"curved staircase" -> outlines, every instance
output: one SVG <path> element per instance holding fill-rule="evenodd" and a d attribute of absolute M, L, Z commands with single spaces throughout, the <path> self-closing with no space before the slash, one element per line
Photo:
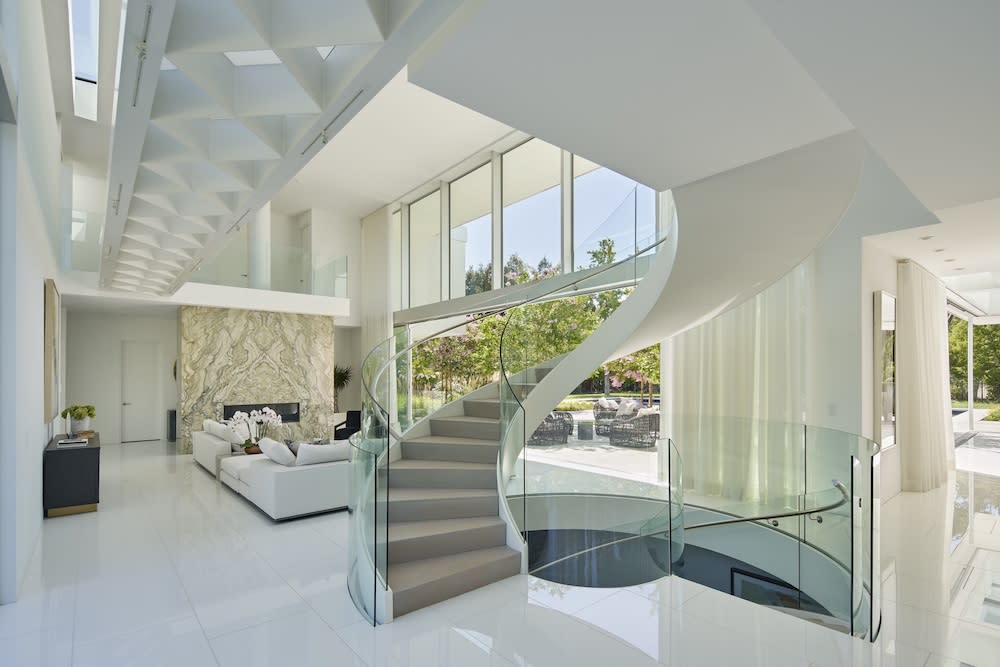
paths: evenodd
<path fill-rule="evenodd" d="M 646 248 L 631 258 L 599 269 L 611 289 L 635 286 L 630 296 L 582 343 L 548 359 L 534 358 L 495 381 L 443 406 L 422 419 L 406 420 L 398 415 L 396 380 L 405 375 L 406 353 L 443 332 L 408 347 L 390 338 L 371 353 L 365 364 L 365 426 L 351 443 L 364 453 L 358 465 L 375 467 L 371 476 L 361 469 L 355 477 L 352 538 L 355 544 L 350 585 L 356 604 L 375 622 L 382 622 L 522 571 L 526 549 L 519 530 L 506 512 L 506 486 L 527 435 L 509 440 L 509 432 L 531 433 L 560 400 L 602 363 L 682 332 L 744 302 L 792 269 L 822 243 L 848 210 L 857 194 L 867 150 L 856 135 L 846 133 L 676 190 L 677 219 L 664 226 L 651 256 Z M 571 297 L 584 279 L 570 274 L 544 282 L 554 286 L 543 298 Z M 538 290 L 505 310 L 507 314 L 540 298 Z M 385 505 L 384 528 L 376 518 L 380 503 Z"/>
<path fill-rule="evenodd" d="M 388 478 L 388 583 L 393 592 L 393 615 L 398 616 L 519 573 L 521 568 L 521 554 L 506 545 L 506 523 L 500 518 L 496 471 L 500 431 L 500 403 L 499 397 L 462 400 L 463 415 L 429 418 L 430 434 L 403 438 L 400 444 L 402 458 L 392 463 Z"/>

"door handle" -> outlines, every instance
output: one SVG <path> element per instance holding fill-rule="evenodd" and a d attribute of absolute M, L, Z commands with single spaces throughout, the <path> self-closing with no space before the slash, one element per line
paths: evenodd
<path fill-rule="evenodd" d="M 124 402 L 123 401 L 122 406 L 128 406 L 132 404 L 128 402 Z"/>

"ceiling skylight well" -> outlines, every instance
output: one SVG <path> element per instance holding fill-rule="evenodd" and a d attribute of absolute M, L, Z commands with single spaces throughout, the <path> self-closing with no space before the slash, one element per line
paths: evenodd
<path fill-rule="evenodd" d="M 264 49 L 266 50 L 232 51 L 225 52 L 225 56 L 236 66 L 273 65 L 281 64 L 281 61 L 273 51 Z"/>
<path fill-rule="evenodd" d="M 96 121 L 97 113 L 97 90 L 99 23 L 99 0 L 68 0 L 68 10 L 70 25 L 70 53 L 72 74 L 74 110 L 76 116 Z"/>

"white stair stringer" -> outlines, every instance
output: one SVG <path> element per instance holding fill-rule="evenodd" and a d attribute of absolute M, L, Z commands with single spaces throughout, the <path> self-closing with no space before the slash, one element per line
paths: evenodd
<path fill-rule="evenodd" d="M 672 238 L 662 244 L 651 267 L 623 304 L 587 339 L 563 358 L 523 400 L 526 434 L 538 426 L 553 407 L 595 369 L 607 361 L 669 338 L 743 303 L 791 271 L 828 238 L 858 194 L 866 159 L 866 145 L 855 131 L 836 136 L 672 190 L 677 218 Z M 520 451 L 503 450 L 502 480 L 508 480 Z"/>

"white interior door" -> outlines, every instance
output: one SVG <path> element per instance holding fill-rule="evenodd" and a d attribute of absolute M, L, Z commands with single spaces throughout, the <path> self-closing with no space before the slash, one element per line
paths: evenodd
<path fill-rule="evenodd" d="M 160 439 L 163 416 L 159 414 L 159 343 L 143 341 L 123 341 L 122 362 L 122 442 L 134 442 Z"/>

